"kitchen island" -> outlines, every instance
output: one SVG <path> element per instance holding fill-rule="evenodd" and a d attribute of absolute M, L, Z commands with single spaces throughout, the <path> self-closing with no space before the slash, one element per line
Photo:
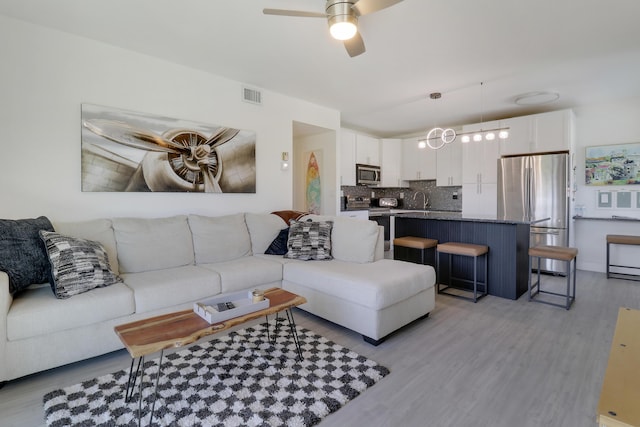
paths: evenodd
<path fill-rule="evenodd" d="M 492 217 L 468 217 L 458 212 L 405 212 L 395 214 L 395 237 L 414 236 L 437 239 L 439 243 L 460 242 L 484 245 L 489 246 L 488 261 L 488 293 L 491 295 L 515 300 L 528 290 L 528 251 L 530 239 L 530 226 L 547 218 L 535 220 L 503 220 Z M 457 277 L 473 278 L 473 259 L 466 257 L 453 257 L 453 267 Z M 440 261 L 442 278 L 441 283 L 448 283 L 448 257 L 442 256 Z M 484 264 L 480 263 L 477 276 L 484 277 Z"/>

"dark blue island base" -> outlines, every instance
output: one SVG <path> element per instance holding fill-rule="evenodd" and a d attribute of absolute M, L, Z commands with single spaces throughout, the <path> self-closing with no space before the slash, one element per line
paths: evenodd
<path fill-rule="evenodd" d="M 437 239 L 439 243 L 460 242 L 484 245 L 489 246 L 488 259 L 488 291 L 489 295 L 515 300 L 528 290 L 528 255 L 530 228 L 530 222 L 525 221 L 519 222 L 490 219 L 464 218 L 460 215 L 457 219 L 455 215 L 436 216 L 401 214 L 395 217 L 395 237 L 412 236 Z M 468 257 L 452 257 L 454 276 L 473 280 L 473 259 Z M 448 272 L 448 257 L 442 256 L 440 268 L 442 277 L 441 283 L 449 281 Z M 484 277 L 484 263 L 480 263 L 477 277 Z M 458 286 L 467 288 L 469 284 L 453 282 Z"/>

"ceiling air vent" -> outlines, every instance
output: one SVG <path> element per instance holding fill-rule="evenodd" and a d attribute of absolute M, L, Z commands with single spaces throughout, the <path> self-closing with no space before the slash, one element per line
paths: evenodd
<path fill-rule="evenodd" d="M 262 105 L 262 97 L 261 92 L 255 89 L 248 88 L 243 86 L 242 90 L 243 92 L 242 97 L 243 101 L 250 103 L 252 103 L 258 105 Z"/>

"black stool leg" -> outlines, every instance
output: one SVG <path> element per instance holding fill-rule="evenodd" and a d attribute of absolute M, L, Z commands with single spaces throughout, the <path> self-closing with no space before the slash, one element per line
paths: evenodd
<path fill-rule="evenodd" d="M 610 278 L 610 244 L 611 243 L 607 242 L 606 249 L 606 277 L 609 278 Z"/>
<path fill-rule="evenodd" d="M 570 310 L 571 293 L 570 295 L 571 275 L 571 260 L 566 261 L 567 276 L 567 280 L 566 299 L 566 310 Z"/>
<path fill-rule="evenodd" d="M 475 304 L 477 301 L 477 258 L 478 257 L 474 256 L 474 296 L 473 300 Z"/>
<path fill-rule="evenodd" d="M 528 298 L 530 302 L 532 299 L 532 256 L 529 256 L 528 263 Z"/>

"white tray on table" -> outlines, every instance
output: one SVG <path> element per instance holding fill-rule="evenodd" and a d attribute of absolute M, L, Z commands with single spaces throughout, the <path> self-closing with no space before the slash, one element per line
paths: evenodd
<path fill-rule="evenodd" d="M 258 302 L 253 302 L 252 290 L 247 292 L 238 292 L 201 301 L 194 303 L 194 312 L 211 324 L 222 322 L 228 319 L 245 315 L 269 307 L 270 301 L 266 298 Z M 217 311 L 217 303 L 233 302 L 235 308 L 223 311 Z"/>

